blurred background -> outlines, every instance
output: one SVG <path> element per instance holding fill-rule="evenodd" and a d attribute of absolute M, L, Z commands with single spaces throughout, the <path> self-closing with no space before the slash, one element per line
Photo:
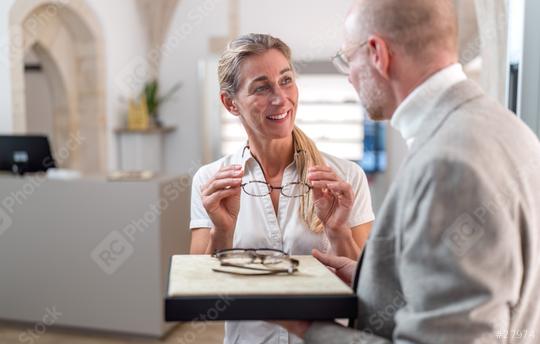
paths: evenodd
<path fill-rule="evenodd" d="M 297 123 L 324 151 L 359 163 L 368 174 L 375 212 L 379 207 L 408 149 L 398 133 L 386 123 L 374 123 L 366 119 L 346 78 L 333 69 L 330 60 L 341 46 L 342 23 L 353 1 L 317 0 L 3 0 L 0 5 L 0 171 L 0 263 L 0 343 L 37 342 L 48 343 L 153 341 L 208 343 L 221 341 L 222 329 L 219 323 L 205 323 L 203 329 L 164 323 L 162 303 L 170 254 L 186 253 L 189 243 L 189 203 L 190 179 L 200 166 L 234 151 L 246 141 L 238 120 L 223 109 L 218 98 L 217 61 L 226 44 L 238 35 L 253 32 L 273 34 L 290 45 L 297 70 L 300 99 Z M 468 76 L 524 120 L 536 133 L 540 133 L 540 41 L 537 36 L 540 3 L 535 0 L 455 0 L 460 20 L 460 60 Z M 48 157 L 55 161 L 46 167 L 47 175 L 32 175 L 34 153 L 42 159 Z"/>

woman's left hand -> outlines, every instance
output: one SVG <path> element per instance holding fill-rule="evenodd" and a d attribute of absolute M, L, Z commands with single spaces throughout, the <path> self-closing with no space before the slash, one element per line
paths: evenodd
<path fill-rule="evenodd" d="M 350 235 L 350 229 L 348 221 L 354 202 L 354 196 L 352 186 L 338 177 L 336 173 L 329 167 L 325 166 L 313 166 L 308 171 L 308 180 L 313 188 L 313 199 L 317 215 L 325 227 L 328 236 Z"/>

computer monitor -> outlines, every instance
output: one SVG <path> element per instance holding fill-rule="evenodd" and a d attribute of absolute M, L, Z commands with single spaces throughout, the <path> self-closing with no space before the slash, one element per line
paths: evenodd
<path fill-rule="evenodd" d="M 26 173 L 37 172 L 44 172 L 51 168 L 56 168 L 55 162 L 51 153 L 49 142 L 46 136 L 36 135 L 0 135 L 0 171 L 6 171 L 21 175 Z"/>

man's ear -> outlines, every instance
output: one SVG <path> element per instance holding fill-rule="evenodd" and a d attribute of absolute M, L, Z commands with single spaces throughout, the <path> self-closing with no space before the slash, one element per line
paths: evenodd
<path fill-rule="evenodd" d="M 231 97 L 229 93 L 225 91 L 221 91 L 220 94 L 220 98 L 222 103 L 227 110 L 228 111 L 232 114 L 236 116 L 240 114 L 235 100 Z"/>
<path fill-rule="evenodd" d="M 389 80 L 390 76 L 390 62 L 392 57 L 390 49 L 386 42 L 381 38 L 374 35 L 369 38 L 368 43 L 369 54 L 370 60 L 373 66 L 379 73 L 384 79 Z"/>

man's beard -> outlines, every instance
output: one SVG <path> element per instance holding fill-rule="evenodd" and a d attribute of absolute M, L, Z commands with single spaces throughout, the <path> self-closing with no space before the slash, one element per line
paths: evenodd
<path fill-rule="evenodd" d="M 366 112 L 370 118 L 375 121 L 382 121 L 387 119 L 384 114 L 384 108 L 389 108 L 389 87 L 381 80 L 380 76 L 376 73 L 372 67 L 367 64 L 361 67 L 359 78 L 360 88 L 358 91 L 360 101 Z"/>

